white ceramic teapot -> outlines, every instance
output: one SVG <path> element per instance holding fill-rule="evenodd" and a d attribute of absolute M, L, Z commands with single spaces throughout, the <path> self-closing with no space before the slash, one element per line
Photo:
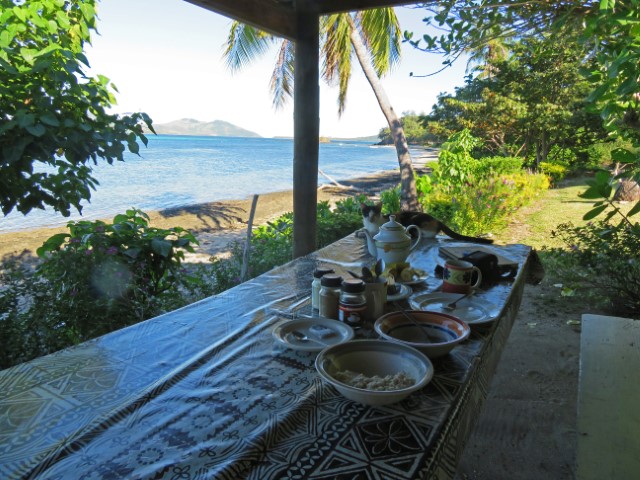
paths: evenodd
<path fill-rule="evenodd" d="M 367 243 L 370 254 L 384 261 L 387 265 L 406 261 L 409 254 L 417 245 L 421 238 L 421 229 L 415 225 L 411 225 L 406 228 L 399 223 L 395 221 L 395 216 L 391 215 L 389 221 L 381 226 L 379 232 L 373 237 L 364 229 L 363 231 L 367 238 Z M 413 228 L 417 233 L 417 237 L 412 241 L 411 237 L 408 233 Z"/>

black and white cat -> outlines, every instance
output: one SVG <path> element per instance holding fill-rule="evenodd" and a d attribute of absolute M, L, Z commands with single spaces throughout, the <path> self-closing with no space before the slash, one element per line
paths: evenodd
<path fill-rule="evenodd" d="M 419 212 L 400 212 L 394 215 L 396 221 L 406 227 L 410 225 L 415 225 L 421 229 L 423 238 L 432 238 L 441 232 L 456 240 L 468 241 L 477 243 L 490 244 L 494 241 L 490 239 L 466 236 L 458 233 L 454 231 L 445 224 L 427 213 Z M 377 203 L 371 206 L 361 202 L 361 208 L 363 216 L 363 223 L 364 227 L 372 236 L 377 234 L 381 225 L 389 221 L 389 218 L 381 213 L 382 209 L 382 203 Z"/>

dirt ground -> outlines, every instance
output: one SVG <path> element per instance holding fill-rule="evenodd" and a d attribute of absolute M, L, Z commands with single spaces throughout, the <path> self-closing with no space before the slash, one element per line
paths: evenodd
<path fill-rule="evenodd" d="M 582 314 L 584 307 L 559 296 L 559 288 L 553 284 L 553 272 L 549 272 L 540 285 L 526 285 L 522 305 L 490 388 L 489 396 L 459 465 L 457 480 L 550 480 L 574 479 L 574 464 L 576 449 L 576 419 L 580 334 L 580 326 L 575 324 Z M 194 230 L 201 243 L 198 251 L 189 261 L 205 261 L 213 254 L 223 255 L 230 240 L 245 238 L 251 198 L 245 200 L 218 202 L 151 214 L 152 224 L 163 227 L 180 226 Z M 350 188 L 326 187 L 319 190 L 319 200 L 335 200 L 361 192 L 373 195 L 398 183 L 399 172 L 385 172 L 342 184 Z M 0 254 L 18 254 L 25 249 L 34 250 L 48 237 L 59 230 L 46 229 L 37 231 L 0 235 Z M 259 196 L 254 225 L 265 223 L 292 209 L 292 192 L 279 192 Z M 502 241 L 509 243 L 526 243 L 526 224 L 515 225 Z"/>

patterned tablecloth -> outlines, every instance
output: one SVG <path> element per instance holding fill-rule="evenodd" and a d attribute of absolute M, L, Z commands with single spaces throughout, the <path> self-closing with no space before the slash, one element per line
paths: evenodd
<path fill-rule="evenodd" d="M 435 376 L 428 386 L 397 404 L 373 408 L 347 400 L 317 376 L 314 366 L 315 354 L 287 349 L 274 342 L 270 331 L 284 319 L 273 312 L 308 310 L 312 270 L 319 264 L 332 266 L 339 274 L 373 262 L 361 239 L 350 236 L 329 247 L 292 262 L 226 292 L 181 309 L 48 356 L 0 372 L 0 478 L 77 479 L 151 478 L 176 479 L 288 479 L 451 478 L 464 444 L 488 390 L 488 385 L 520 305 L 530 248 L 523 245 L 491 248 L 519 264 L 517 277 L 478 294 L 501 308 L 500 318 L 484 327 L 474 327 L 470 339 L 443 358 L 434 360 Z M 413 266 L 432 272 L 442 262 L 437 246 L 457 244 L 438 240 L 423 240 L 409 258 Z M 421 288 L 426 291 L 440 288 L 433 276 Z"/>

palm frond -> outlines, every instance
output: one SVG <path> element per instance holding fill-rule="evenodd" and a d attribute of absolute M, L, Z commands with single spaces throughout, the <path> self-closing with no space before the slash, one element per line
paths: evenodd
<path fill-rule="evenodd" d="M 339 116 L 343 113 L 346 105 L 346 99 L 351 73 L 352 62 L 351 64 L 352 47 L 350 37 L 351 28 L 345 14 L 335 14 L 324 17 L 321 26 L 321 32 L 324 37 L 324 41 L 322 42 L 321 55 L 323 60 L 322 77 L 330 84 L 339 84 L 338 103 Z"/>
<path fill-rule="evenodd" d="M 274 41 L 274 36 L 248 25 L 235 21 L 231 25 L 225 46 L 223 57 L 227 66 L 232 72 L 236 72 L 267 51 L 270 42 Z"/>
<path fill-rule="evenodd" d="M 382 77 L 387 73 L 399 62 L 401 54 L 401 37 L 402 33 L 398 19 L 393 8 L 380 8 L 378 9 L 371 9 L 358 12 L 355 19 L 360 32 L 366 46 L 370 52 L 372 63 L 378 77 Z"/>
<path fill-rule="evenodd" d="M 270 87 L 273 97 L 273 106 L 277 109 L 282 108 L 288 99 L 293 96 L 294 73 L 294 43 L 287 40 L 282 40 L 270 82 Z"/>

